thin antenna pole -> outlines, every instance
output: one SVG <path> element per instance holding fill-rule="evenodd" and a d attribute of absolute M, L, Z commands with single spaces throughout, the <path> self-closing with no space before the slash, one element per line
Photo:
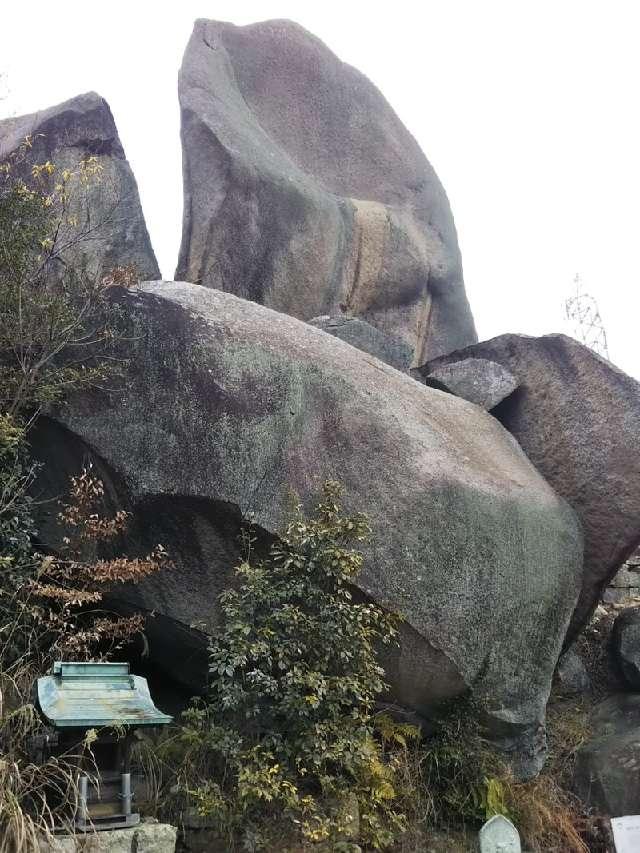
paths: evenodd
<path fill-rule="evenodd" d="M 575 293 L 565 301 L 565 315 L 571 326 L 573 337 L 591 349 L 609 360 L 608 344 L 606 332 L 595 298 L 583 291 L 581 279 L 577 273 L 574 279 Z"/>

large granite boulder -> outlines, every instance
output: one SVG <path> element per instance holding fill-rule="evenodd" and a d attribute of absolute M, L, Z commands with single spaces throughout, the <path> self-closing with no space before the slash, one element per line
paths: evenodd
<path fill-rule="evenodd" d="M 577 752 L 574 774 L 574 788 L 586 804 L 601 813 L 612 817 L 640 814 L 640 695 L 626 694 L 615 694 L 602 702 L 595 708 L 591 716 L 593 735 Z"/>
<path fill-rule="evenodd" d="M 33 165 L 50 161 L 57 167 L 51 181 L 57 182 L 64 169 L 77 171 L 81 163 L 89 157 L 95 157 L 100 171 L 85 184 L 77 180 L 71 186 L 69 215 L 60 222 L 57 245 L 61 250 L 61 260 L 76 271 L 83 270 L 91 276 L 99 276 L 118 266 L 135 266 L 140 278 L 154 278 L 160 275 L 143 216 L 136 181 L 126 157 L 107 101 L 94 93 L 88 93 L 36 113 L 0 120 L 0 163 L 15 157 L 28 136 L 30 146 L 17 161 L 15 170 L 28 176 Z M 77 224 L 68 223 L 74 216 Z"/>
<path fill-rule="evenodd" d="M 322 42 L 291 21 L 271 21 L 242 27 L 198 19 L 186 50 L 179 79 L 182 126 L 184 190 L 183 237 L 176 277 L 226 291 L 305 320 L 324 315 L 358 316 L 410 349 L 414 365 L 478 340 L 465 292 L 455 227 L 446 195 L 430 163 L 382 95 L 364 75 L 339 60 Z"/>
<path fill-rule="evenodd" d="M 366 568 L 359 582 L 362 594 L 405 616 L 401 648 L 385 660 L 395 696 L 403 705 L 426 713 L 439 700 L 456 696 L 471 686 L 486 702 L 494 729 L 504 745 L 521 751 L 524 774 L 538 768 L 543 752 L 543 717 L 552 675 L 578 591 L 582 556 L 581 533 L 574 512 L 555 494 L 500 423 L 474 405 L 432 389 L 310 325 L 223 292 L 181 282 L 151 282 L 122 296 L 133 323 L 128 343 L 129 373 L 119 391 L 78 395 L 54 415 L 58 425 L 45 423 L 38 445 L 50 478 L 93 456 L 100 472 L 108 481 L 108 493 L 135 511 L 140 547 L 162 541 L 177 566 L 120 595 L 121 599 L 159 613 L 165 620 L 212 629 L 218 618 L 216 596 L 227 583 L 238 552 L 236 537 L 242 519 L 251 519 L 266 538 L 277 533 L 288 513 L 290 487 L 309 505 L 325 478 L 343 482 L 349 507 L 368 512 L 376 535 L 365 551 Z M 188 665 L 179 642 L 167 640 L 160 650 L 173 659 L 177 672 Z"/>
<path fill-rule="evenodd" d="M 640 440 L 640 384 L 588 348 L 565 335 L 551 335 L 538 338 L 509 334 L 469 347 L 423 366 L 419 372 L 423 378 L 442 367 L 475 358 L 495 361 L 510 371 L 520 383 L 518 389 L 492 412 L 517 440 L 529 458 L 557 492 L 573 506 L 582 522 L 585 538 L 585 552 L 582 588 L 569 631 L 569 639 L 573 638 L 587 622 L 608 582 L 640 542 L 640 455 L 637 450 Z"/>

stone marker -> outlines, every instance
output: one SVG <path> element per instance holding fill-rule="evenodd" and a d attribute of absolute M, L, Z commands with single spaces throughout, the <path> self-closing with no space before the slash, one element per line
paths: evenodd
<path fill-rule="evenodd" d="M 640 849 L 640 815 L 634 815 L 632 816 L 624 816 L 611 819 L 611 825 L 613 833 L 615 849 L 616 853 L 637 853 Z"/>
<path fill-rule="evenodd" d="M 515 827 L 508 819 L 501 815 L 496 815 L 484 824 L 479 833 L 480 853 L 521 853 L 521 846 L 519 833 Z"/>

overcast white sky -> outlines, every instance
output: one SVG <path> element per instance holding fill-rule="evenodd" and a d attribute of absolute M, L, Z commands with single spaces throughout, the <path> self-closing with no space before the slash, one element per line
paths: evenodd
<path fill-rule="evenodd" d="M 242 24 L 275 17 L 295 19 L 376 83 L 417 138 L 444 183 L 452 205 L 462 251 L 467 289 L 481 339 L 507 331 L 537 334 L 566 330 L 562 308 L 576 273 L 598 301 L 608 335 L 611 359 L 640 379 L 640 274 L 636 255 L 640 224 L 640 2 L 629 0 L 425 0 L 418 2 L 306 2 L 289 0 L 181 0 L 177 3 L 112 0 L 98 4 L 66 0 L 53 4 L 32 0 L 3 8 L 0 36 L 0 70 L 8 73 L 10 97 L 0 104 L 0 114 L 31 112 L 93 89 L 109 101 L 126 151 L 138 180 L 147 222 L 164 277 L 173 278 L 181 230 L 182 199 L 177 72 L 195 18 L 204 17 Z"/>

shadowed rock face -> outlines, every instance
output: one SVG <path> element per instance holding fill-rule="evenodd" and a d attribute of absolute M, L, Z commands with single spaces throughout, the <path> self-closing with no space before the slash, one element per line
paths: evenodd
<path fill-rule="evenodd" d="M 596 706 L 589 719 L 594 735 L 577 751 L 573 783 L 576 793 L 598 813 L 614 817 L 639 814 L 640 807 L 640 695 L 619 693 L 611 696 Z"/>
<path fill-rule="evenodd" d="M 78 231 L 86 234 L 86 238 L 64 252 L 64 260 L 77 270 L 84 269 L 91 275 L 101 275 L 116 266 L 135 265 L 141 278 L 154 278 L 160 275 L 143 216 L 136 181 L 125 155 L 110 109 L 106 101 L 94 93 L 87 93 L 42 111 L 0 121 L 0 163 L 12 155 L 29 135 L 32 144 L 23 166 L 28 172 L 33 164 L 52 161 L 59 173 L 66 169 L 76 169 L 81 161 L 94 155 L 102 167 L 99 181 L 94 181 L 73 196 L 73 213 L 78 217 L 78 226 L 72 230 L 62 224 L 59 239 L 60 246 L 65 243 L 65 227 L 71 237 Z"/>
<path fill-rule="evenodd" d="M 410 349 L 414 365 L 477 340 L 464 288 L 460 255 L 452 216 L 443 187 L 418 146 L 378 90 L 359 72 L 339 60 L 322 42 L 291 21 L 273 21 L 242 27 L 199 19 L 186 50 L 179 80 L 182 127 L 184 190 L 185 201 L 182 244 L 176 277 L 233 293 L 305 320 L 325 314 L 358 316 Z"/>
<path fill-rule="evenodd" d="M 434 371 L 472 358 L 493 360 L 509 370 L 519 382 L 519 388 L 492 412 L 517 440 L 527 455 L 555 490 L 571 504 L 578 514 L 584 528 L 585 548 L 582 589 L 571 623 L 568 638 L 573 638 L 586 623 L 608 583 L 640 541 L 640 384 L 586 347 L 563 335 L 551 335 L 539 338 L 507 334 L 462 350 L 424 366 L 420 372 L 427 377 Z"/>
<path fill-rule="evenodd" d="M 613 661 L 623 679 L 625 686 L 637 692 L 640 688 L 640 607 L 625 608 L 617 617 L 613 626 L 611 640 L 611 652 Z"/>
<path fill-rule="evenodd" d="M 471 686 L 486 699 L 496 733 L 520 755 L 523 773 L 539 767 L 538 739 L 552 674 L 579 587 L 582 542 L 575 514 L 554 493 L 499 423 L 474 405 L 418 383 L 376 359 L 307 324 L 219 291 L 181 282 L 153 282 L 122 296 L 133 325 L 127 351 L 130 373 L 120 392 L 78 395 L 54 416 L 117 476 L 133 506 L 155 505 L 153 538 L 169 548 L 177 541 L 178 564 L 169 595 L 160 586 L 142 585 L 143 604 L 175 619 L 216 623 L 214 600 L 225 577 L 219 565 L 233 554 L 209 532 L 217 514 L 204 511 L 202 502 L 229 508 L 224 517 L 251 518 L 267 535 L 277 533 L 286 517 L 290 486 L 309 506 L 325 478 L 343 482 L 349 508 L 368 512 L 376 535 L 365 551 L 366 568 L 358 584 L 363 593 L 406 617 L 402 649 L 390 656 L 387 673 L 398 701 L 420 711 Z M 180 544 L 177 534 L 165 541 L 161 530 L 177 530 L 180 524 L 162 519 L 172 501 L 171 517 L 199 505 L 196 537 L 207 560 L 190 561 L 195 544 Z"/>

